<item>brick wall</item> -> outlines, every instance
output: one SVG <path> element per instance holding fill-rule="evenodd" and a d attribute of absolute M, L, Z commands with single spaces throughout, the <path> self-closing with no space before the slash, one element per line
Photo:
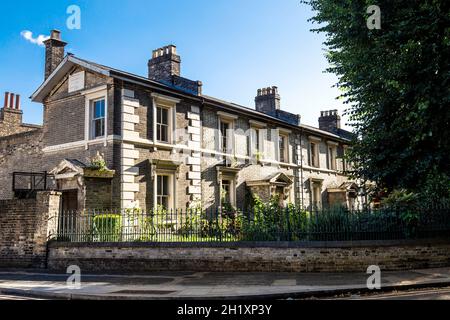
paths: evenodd
<path fill-rule="evenodd" d="M 112 179 L 96 178 L 84 178 L 86 191 L 85 206 L 86 209 L 112 209 Z"/>
<path fill-rule="evenodd" d="M 138 244 L 84 244 L 50 243 L 49 259 L 48 263 L 50 269 L 59 270 L 66 270 L 67 266 L 75 264 L 85 271 L 114 271 L 129 272 L 162 271 L 232 272 L 365 272 L 370 265 L 378 265 L 383 271 L 403 270 L 425 268 L 446 267 L 450 266 L 450 245 L 448 241 L 443 243 L 427 241 L 415 242 L 402 242 L 320 243 L 314 245 L 310 244 L 282 243 L 270 244 L 222 244 L 201 245 L 189 244 L 162 244 L 158 245 Z"/>
<path fill-rule="evenodd" d="M 53 192 L 42 192 L 37 195 L 36 199 L 22 200 L 0 200 L 0 267 L 27 267 L 40 268 L 45 267 L 47 252 L 47 240 L 50 234 L 55 234 L 57 223 L 56 218 L 59 211 L 60 199 L 60 194 Z"/>
<path fill-rule="evenodd" d="M 46 147 L 85 140 L 85 116 L 86 100 L 85 96 L 80 94 L 80 92 L 68 93 L 68 76 L 58 84 L 57 89 L 45 102 L 44 107 L 44 126 L 45 136 L 44 143 Z M 74 72 L 85 71 L 85 90 L 112 83 L 112 80 L 87 71 L 81 68 L 77 68 Z M 113 134 L 114 126 L 114 88 L 108 91 L 108 135 Z"/>
<path fill-rule="evenodd" d="M 6 137 L 0 138 L 0 199 L 13 199 L 12 182 L 12 173 L 17 171 L 26 172 L 33 172 L 44 171 L 42 149 L 42 130 L 29 132 Z"/>

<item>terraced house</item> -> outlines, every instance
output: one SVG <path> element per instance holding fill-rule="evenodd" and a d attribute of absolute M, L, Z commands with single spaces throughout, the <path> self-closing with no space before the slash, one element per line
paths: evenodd
<path fill-rule="evenodd" d="M 265 201 L 275 195 L 279 196 L 280 204 L 296 203 L 310 209 L 327 205 L 361 206 L 364 200 L 359 194 L 361 186 L 347 178 L 344 157 L 351 134 L 341 129 L 339 116 L 336 110 L 321 112 L 318 128 L 302 125 L 300 116 L 282 110 L 280 95 L 276 86 L 257 90 L 254 108 L 245 107 L 205 95 L 202 91 L 202 83 L 181 76 L 181 59 L 173 45 L 155 50 L 148 62 L 148 77 L 143 77 L 102 65 L 65 53 L 66 43 L 62 41 L 59 31 L 54 30 L 46 43 L 45 80 L 30 98 L 44 105 L 44 119 L 42 127 L 21 124 L 19 107 L 12 107 L 10 94 L 6 95 L 5 104 L 2 114 L 0 145 L 0 198 L 5 199 L 27 195 L 34 190 L 51 188 L 63 192 L 63 210 L 78 210 L 89 208 L 134 208 L 150 209 L 160 206 L 170 209 L 197 206 L 216 208 L 226 204 L 244 208 L 255 194 Z"/>

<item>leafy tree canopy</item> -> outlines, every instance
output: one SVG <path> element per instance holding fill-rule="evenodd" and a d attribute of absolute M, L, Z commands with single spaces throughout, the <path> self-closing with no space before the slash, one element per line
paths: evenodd
<path fill-rule="evenodd" d="M 428 184 L 436 182 L 438 191 L 448 193 L 450 184 L 450 122 L 450 0 L 441 0 L 305 0 L 317 14 L 311 20 L 318 25 L 313 31 L 326 34 L 327 58 L 331 66 L 326 70 L 339 76 L 338 86 L 343 92 L 342 97 L 347 105 L 351 123 L 358 138 L 349 154 L 349 160 L 355 163 L 355 176 L 376 182 L 387 189 L 404 188 L 415 191 L 437 188 Z M 370 5 L 377 5 L 381 12 L 381 29 L 368 29 L 367 22 L 373 13 L 366 13 Z"/>

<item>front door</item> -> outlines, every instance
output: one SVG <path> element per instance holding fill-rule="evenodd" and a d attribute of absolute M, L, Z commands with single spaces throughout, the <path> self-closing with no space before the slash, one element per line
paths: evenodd
<path fill-rule="evenodd" d="M 78 190 L 70 190 L 66 191 L 62 191 L 62 195 L 61 200 L 62 200 L 61 209 L 63 213 L 74 212 L 78 211 Z"/>

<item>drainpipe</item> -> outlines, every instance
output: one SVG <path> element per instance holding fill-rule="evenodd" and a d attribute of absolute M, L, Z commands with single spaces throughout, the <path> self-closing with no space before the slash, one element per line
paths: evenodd
<path fill-rule="evenodd" d="M 300 185 L 301 189 L 301 204 L 303 210 L 304 208 L 304 190 L 303 185 L 304 181 L 303 166 L 303 156 L 302 139 L 304 131 L 302 127 L 301 129 L 300 138 L 300 159 L 301 163 L 300 168 L 301 181 Z"/>

